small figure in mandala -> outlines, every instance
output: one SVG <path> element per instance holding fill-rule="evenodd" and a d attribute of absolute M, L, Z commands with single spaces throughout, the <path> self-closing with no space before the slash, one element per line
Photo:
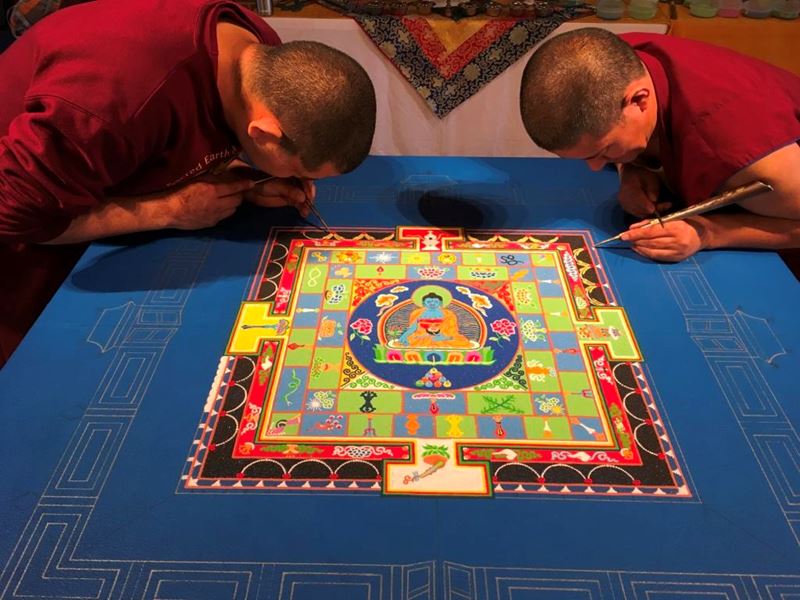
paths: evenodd
<path fill-rule="evenodd" d="M 423 245 L 422 250 L 426 251 L 435 250 L 439 249 L 439 239 L 432 231 L 428 231 L 428 232 L 422 239 Z"/>
<path fill-rule="evenodd" d="M 409 326 L 398 339 L 398 343 L 411 347 L 426 347 L 469 348 L 473 345 L 466 337 L 460 334 L 458 327 L 458 320 L 454 312 L 444 307 L 444 300 L 442 296 L 431 291 L 422 298 L 423 307 L 412 311 L 409 320 Z"/>

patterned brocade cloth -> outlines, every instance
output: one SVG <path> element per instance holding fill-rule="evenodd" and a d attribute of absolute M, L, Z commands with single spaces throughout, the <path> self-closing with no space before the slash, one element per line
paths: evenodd
<path fill-rule="evenodd" d="M 564 22 L 595 13 L 594 7 L 587 4 L 571 7 L 557 7 L 552 15 L 546 17 L 522 18 L 473 17 L 454 20 L 437 16 L 376 16 L 356 13 L 350 0 L 320 0 L 319 4 L 353 18 L 424 99 L 436 117 L 442 118 L 500 74 Z M 88 0 L 19 0 L 10 12 L 9 21 L 14 34 L 19 35 L 38 20 L 60 8 L 83 2 Z M 310 0 L 294 0 L 291 7 L 286 1 L 276 3 L 289 10 L 298 10 Z M 241 4 L 255 9 L 255 2 L 240 0 Z"/>
<path fill-rule="evenodd" d="M 482 18 L 462 19 L 457 22 L 440 18 L 385 16 L 350 14 L 378 47 L 389 59 L 425 100 L 434 114 L 442 118 L 473 95 L 523 56 L 534 46 L 564 22 L 593 13 L 593 7 L 584 6 L 559 10 L 548 17 L 531 19 L 519 18 Z"/>

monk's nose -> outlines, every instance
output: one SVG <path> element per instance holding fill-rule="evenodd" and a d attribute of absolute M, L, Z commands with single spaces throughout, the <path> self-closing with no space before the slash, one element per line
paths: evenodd
<path fill-rule="evenodd" d="M 590 168 L 594 171 L 599 171 L 605 166 L 607 161 L 603 159 L 599 158 L 595 158 L 591 159 L 588 159 L 585 161 Z"/>

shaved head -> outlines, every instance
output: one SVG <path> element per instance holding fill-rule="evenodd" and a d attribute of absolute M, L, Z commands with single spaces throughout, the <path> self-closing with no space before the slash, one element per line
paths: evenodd
<path fill-rule="evenodd" d="M 627 86 L 646 74 L 644 66 L 632 48 L 614 34 L 600 28 L 581 28 L 552 38 L 534 52 L 524 70 L 520 93 L 520 107 L 522 120 L 528 134 L 538 146 L 553 152 L 573 147 L 585 136 L 600 138 L 621 120 Z"/>

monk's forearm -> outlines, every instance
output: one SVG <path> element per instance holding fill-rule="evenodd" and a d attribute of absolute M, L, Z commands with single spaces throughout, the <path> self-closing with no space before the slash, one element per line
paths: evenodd
<path fill-rule="evenodd" d="M 140 197 L 127 197 L 125 198 L 113 198 L 85 214 L 73 219 L 69 226 L 62 234 L 46 243 L 54 245 L 80 243 L 117 235 L 153 230 L 169 227 L 170 223 L 170 217 L 169 212 L 164 210 L 162 205 L 150 198 Z"/>
<path fill-rule="evenodd" d="M 707 215 L 691 220 L 701 228 L 701 236 L 704 247 L 709 249 L 730 247 L 749 248 L 780 249 L 800 247 L 800 221 L 796 220 L 757 215 L 750 213 Z"/>

